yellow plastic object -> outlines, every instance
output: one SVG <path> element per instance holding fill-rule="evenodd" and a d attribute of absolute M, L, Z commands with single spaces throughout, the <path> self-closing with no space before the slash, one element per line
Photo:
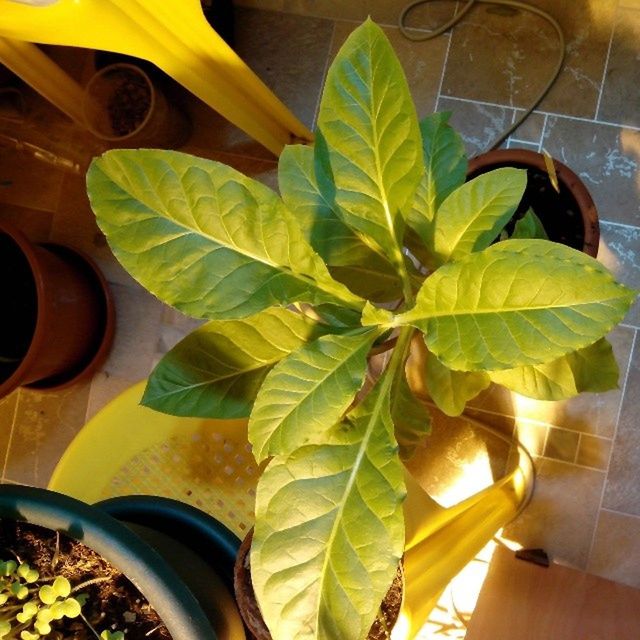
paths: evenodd
<path fill-rule="evenodd" d="M 259 471 L 248 445 L 246 420 L 223 421 L 173 417 L 138 405 L 146 382 L 141 382 L 126 391 L 101 410 L 78 434 L 56 467 L 48 487 L 90 503 L 109 497 L 132 494 L 158 495 L 181 500 L 203 510 L 222 522 L 241 538 L 252 525 L 255 492 Z M 512 459 L 511 470 L 497 482 L 453 505 L 445 508 L 432 499 L 410 474 L 406 472 L 407 498 L 404 505 L 406 528 L 406 547 L 404 559 L 405 593 L 400 622 L 394 630 L 393 640 L 408 640 L 418 633 L 445 587 L 503 526 L 515 517 L 530 493 L 533 474 L 530 458 L 520 448 L 520 455 Z"/>
<path fill-rule="evenodd" d="M 0 37 L 0 61 L 35 89 L 44 97 L 81 126 L 85 126 L 82 113 L 83 89 L 79 84 L 57 65 L 36 46 L 30 43 Z"/>
<path fill-rule="evenodd" d="M 258 469 L 247 442 L 247 423 L 241 420 L 222 421 L 174 417 L 151 410 L 139 404 L 146 382 L 141 382 L 122 393 L 88 422 L 72 442 L 55 469 L 48 487 L 89 503 L 112 497 L 135 494 L 157 495 L 180 500 L 208 513 L 223 523 L 242 539 L 253 524 L 253 513 Z"/>
<path fill-rule="evenodd" d="M 0 0 L 0 36 L 32 42 L 83 47 L 124 53 L 150 60 L 223 116 L 278 155 L 285 144 L 295 141 L 310 141 L 313 135 L 290 112 L 208 24 L 202 13 L 199 0 L 60 0 L 45 6 L 32 6 L 8 0 Z"/>
<path fill-rule="evenodd" d="M 407 472 L 406 476 L 408 493 L 405 508 L 406 533 L 407 543 L 404 559 L 405 589 L 401 621 L 397 632 L 392 636 L 393 640 L 407 640 L 415 637 L 436 605 L 443 591 L 455 576 L 477 555 L 502 527 L 514 519 L 528 499 L 531 491 L 534 471 L 529 457 L 521 449 L 515 469 L 493 485 L 451 507 L 443 508 L 428 496 L 417 484 Z"/>

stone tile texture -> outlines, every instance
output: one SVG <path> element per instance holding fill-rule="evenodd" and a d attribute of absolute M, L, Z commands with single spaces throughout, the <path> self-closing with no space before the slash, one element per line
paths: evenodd
<path fill-rule="evenodd" d="M 557 47 L 554 31 L 539 18 L 501 7 L 477 6 L 451 33 L 426 42 L 408 43 L 395 24 L 404 4 L 392 0 L 237 0 L 237 52 L 307 126 L 314 127 L 322 81 L 331 58 L 353 27 L 369 15 L 383 24 L 400 57 L 421 117 L 435 109 L 452 111 L 452 123 L 461 131 L 469 156 L 486 150 L 543 86 L 552 67 Z M 543 547 L 556 559 L 640 587 L 640 489 L 640 434 L 636 420 L 640 401 L 640 358 L 636 332 L 640 326 L 640 304 L 636 304 L 625 320 L 610 336 L 621 370 L 620 389 L 558 403 L 535 402 L 492 387 L 473 401 L 468 414 L 508 435 L 515 431 L 537 459 L 538 479 L 533 502 L 505 534 L 526 546 Z M 48 395 L 19 390 L 0 401 L 0 451 L 4 481 L 45 485 L 62 454 L 82 425 L 122 390 L 145 376 L 159 357 L 197 323 L 181 316 L 144 292 L 118 264 L 96 225 L 85 193 L 83 171 L 75 175 L 2 145 L 0 149 L 0 219 L 15 222 L 33 239 L 69 243 L 92 255 L 113 287 L 118 317 L 116 339 L 110 357 L 92 381 Z M 640 290 L 640 98 L 639 92 L 640 6 L 637 0 L 578 0 L 571 2 L 529 0 L 556 16 L 567 37 L 567 61 L 559 80 L 535 112 L 515 133 L 510 145 L 541 147 L 574 169 L 589 188 L 600 213 L 602 237 L 600 259 L 625 283 Z M 229 164 L 272 187 L 278 186 L 276 158 L 180 87 L 172 87 L 172 98 L 185 107 L 193 122 L 194 132 L 183 150 Z M 13 126 L 12 135 L 28 135 L 60 156 L 85 168 L 91 158 L 105 147 L 82 132 L 27 88 L 31 131 Z M 456 3 L 439 1 L 411 12 L 407 25 L 426 34 L 451 17 Z M 76 59 L 71 51 L 60 51 L 58 61 L 82 82 L 90 71 L 87 56 Z M 446 446 L 450 421 L 442 420 L 433 443 Z M 634 341 L 636 345 L 628 379 L 626 375 Z M 495 455 L 499 466 L 504 465 L 506 453 Z M 7 125 L 0 120 L 0 132 L 7 132 Z"/>

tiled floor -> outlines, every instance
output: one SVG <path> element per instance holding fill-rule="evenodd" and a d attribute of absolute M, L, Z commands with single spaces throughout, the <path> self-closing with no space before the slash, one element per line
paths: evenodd
<path fill-rule="evenodd" d="M 320 88 L 329 58 L 356 24 L 368 14 L 383 24 L 405 67 L 421 116 L 436 109 L 453 111 L 452 122 L 462 131 L 470 154 L 480 152 L 525 106 L 547 77 L 556 49 L 553 32 L 537 17 L 485 5 L 475 8 L 453 32 L 422 44 L 406 42 L 394 25 L 403 3 L 392 0 L 325 1 L 299 0 L 243 0 L 237 12 L 237 50 L 307 125 L 314 124 Z M 473 402 L 472 415 L 503 429 L 515 429 L 537 458 L 539 476 L 534 500 L 523 516 L 510 526 L 506 534 L 528 546 L 543 546 L 557 559 L 640 588 L 640 425 L 637 418 L 640 399 L 640 305 L 636 305 L 611 336 L 620 366 L 620 389 L 556 404 L 528 401 L 491 388 Z M 568 61 L 555 88 L 507 144 L 547 151 L 572 167 L 587 183 L 599 209 L 602 234 L 600 257 L 627 284 L 640 289 L 640 4 L 637 0 L 577 0 L 573 2 L 532 1 L 555 15 L 566 33 Z M 113 260 L 93 220 L 80 178 L 0 148 L 0 218 L 18 222 L 33 239 L 73 243 L 94 256 L 110 281 L 117 302 L 118 324 L 116 340 L 109 360 L 91 382 L 49 396 L 20 389 L 0 402 L 0 457 L 3 480 L 45 486 L 59 457 L 88 417 L 130 384 L 145 376 L 160 355 L 194 324 L 142 291 Z M 272 156 L 202 104 L 176 91 L 177 99 L 185 100 L 194 124 L 194 134 L 184 150 L 227 162 L 275 187 L 277 167 Z M 29 95 L 36 121 L 46 121 L 60 151 L 85 159 L 100 146 L 67 125 L 63 119 Z M 439 2 L 412 15 L 411 26 L 427 29 L 451 15 L 453 3 Z M 60 51 L 56 54 L 84 81 L 90 71 L 89 62 L 80 52 Z"/>

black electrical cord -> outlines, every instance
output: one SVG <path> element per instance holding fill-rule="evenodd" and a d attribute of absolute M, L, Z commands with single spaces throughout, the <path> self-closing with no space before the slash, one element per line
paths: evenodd
<path fill-rule="evenodd" d="M 560 45 L 560 51 L 550 79 L 522 115 L 508 128 L 499 135 L 485 150 L 491 150 L 499 147 L 524 121 L 533 111 L 547 94 L 557 79 L 564 63 L 566 50 L 564 34 L 557 20 L 548 13 L 534 6 L 515 0 L 470 0 L 448 21 L 434 31 L 427 33 L 418 33 L 406 26 L 407 16 L 417 7 L 435 1 L 433 0 L 418 0 L 409 4 L 401 11 L 398 22 L 400 30 L 405 37 L 413 41 L 425 41 L 436 37 L 446 32 L 454 26 L 477 4 L 485 4 L 500 5 L 520 9 L 539 16 L 548 22 L 555 29 Z"/>

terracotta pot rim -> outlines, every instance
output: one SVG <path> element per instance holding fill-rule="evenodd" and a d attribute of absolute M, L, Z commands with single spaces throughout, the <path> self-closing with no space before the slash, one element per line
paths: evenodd
<path fill-rule="evenodd" d="M 595 258 L 597 254 L 600 234 L 597 209 L 591 195 L 584 183 L 574 171 L 557 159 L 553 158 L 553 163 L 557 173 L 558 179 L 574 197 L 579 207 L 584 229 L 584 241 L 582 251 Z M 467 173 L 468 175 L 497 164 L 513 163 L 526 165 L 546 172 L 545 155 L 528 149 L 516 148 L 511 149 L 498 149 L 486 152 L 472 158 L 469 162 Z"/>
<path fill-rule="evenodd" d="M 70 386 L 91 373 L 102 364 L 110 349 L 113 340 L 115 327 L 115 310 L 111 293 L 106 280 L 97 266 L 88 256 L 77 250 L 66 246 L 53 243 L 33 243 L 18 229 L 11 224 L 0 221 L 0 233 L 6 234 L 16 243 L 28 262 L 35 285 L 37 302 L 36 307 L 36 321 L 32 337 L 28 349 L 18 367 L 4 382 L 0 383 L 0 398 L 21 386 L 42 391 L 58 390 Z M 21 381 L 37 357 L 40 346 L 47 337 L 48 327 L 39 309 L 45 294 L 43 277 L 39 260 L 34 247 L 42 247 L 64 260 L 71 256 L 76 259 L 77 263 L 83 265 L 95 280 L 97 287 L 103 297 L 104 313 L 102 336 L 98 348 L 87 359 L 71 372 L 54 376 L 22 386 Z"/>

